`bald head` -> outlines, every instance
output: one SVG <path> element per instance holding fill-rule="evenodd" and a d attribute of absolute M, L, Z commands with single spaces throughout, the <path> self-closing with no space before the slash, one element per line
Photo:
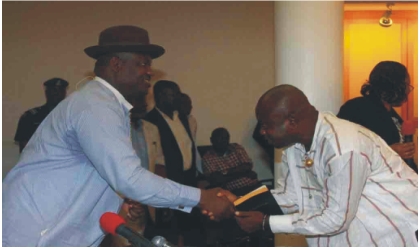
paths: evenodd
<path fill-rule="evenodd" d="M 303 110 L 311 106 L 307 98 L 303 92 L 297 88 L 291 85 L 279 85 L 267 91 L 259 100 L 256 109 L 256 115 L 264 112 L 265 113 L 279 112 L 286 116 Z"/>
<path fill-rule="evenodd" d="M 316 124 L 317 112 L 314 107 L 310 104 L 304 93 L 296 87 L 289 85 L 279 85 L 266 92 L 259 100 L 255 110 L 258 121 L 262 124 L 260 132 L 261 134 L 265 135 L 268 142 L 279 148 L 287 146 L 294 143 L 301 142 L 302 137 L 308 137 L 304 134 L 312 130 L 311 128 L 314 118 Z"/>

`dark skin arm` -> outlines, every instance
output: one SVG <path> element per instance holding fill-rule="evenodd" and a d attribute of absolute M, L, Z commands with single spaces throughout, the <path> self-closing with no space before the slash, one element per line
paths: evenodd
<path fill-rule="evenodd" d="M 389 146 L 395 151 L 395 152 L 399 154 L 401 158 L 406 159 L 412 158 L 414 157 L 415 149 L 415 145 L 413 142 L 409 142 L 407 143 L 396 143 Z"/>
<path fill-rule="evenodd" d="M 201 190 L 201 194 L 200 201 L 198 206 L 202 211 L 202 213 L 210 217 L 210 219 L 218 221 L 222 219 L 226 219 L 232 217 L 235 211 L 234 205 L 231 201 L 231 196 L 229 192 L 220 188 L 213 188 L 215 189 Z M 223 192 L 227 195 L 217 195 L 221 192 Z"/>
<path fill-rule="evenodd" d="M 223 198 L 227 199 L 234 207 L 233 203 L 238 197 L 230 192 L 231 191 L 220 189 L 222 188 L 216 188 L 211 190 L 217 190 L 217 194 L 216 192 L 217 197 Z M 211 220 L 215 220 L 217 219 L 212 211 L 205 209 L 202 208 L 202 212 L 203 214 L 208 216 Z M 233 211 L 235 211 L 234 209 Z"/>
<path fill-rule="evenodd" d="M 235 211 L 235 218 L 238 224 L 242 230 L 249 233 L 261 230 L 267 231 L 271 231 L 269 223 L 269 219 L 270 215 L 265 215 L 258 211 L 248 211 L 250 212 L 242 211 Z M 220 190 L 217 196 L 221 197 L 223 196 L 227 198 L 230 202 L 234 202 L 238 197 L 228 191 L 224 190 Z M 210 212 L 209 216 L 212 218 L 212 214 Z M 263 224 L 265 225 L 263 229 Z M 264 223 L 263 222 L 264 219 Z"/>

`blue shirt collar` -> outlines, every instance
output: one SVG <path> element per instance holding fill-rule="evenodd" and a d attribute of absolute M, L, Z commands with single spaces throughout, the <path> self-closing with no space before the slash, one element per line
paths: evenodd
<path fill-rule="evenodd" d="M 99 82 L 109 89 L 115 95 L 117 99 L 128 111 L 132 109 L 133 107 L 123 96 L 121 93 L 105 80 L 97 76 L 94 79 L 94 80 Z"/>

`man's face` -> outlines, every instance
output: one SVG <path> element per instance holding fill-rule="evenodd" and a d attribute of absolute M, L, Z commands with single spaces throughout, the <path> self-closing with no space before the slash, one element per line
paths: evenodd
<path fill-rule="evenodd" d="M 49 87 L 45 87 L 45 93 L 46 99 L 48 103 L 56 105 L 60 102 L 65 99 L 66 95 L 66 89 L 68 88 L 61 86 L 47 86 Z"/>
<path fill-rule="evenodd" d="M 191 100 L 187 97 L 184 96 L 180 98 L 180 112 L 184 113 L 184 114 L 188 115 L 190 114 L 192 109 L 192 105 Z"/>
<path fill-rule="evenodd" d="M 228 149 L 230 138 L 229 134 L 226 132 L 222 132 L 212 137 L 211 138 L 211 142 L 214 149 L 218 152 L 226 152 L 227 148 Z"/>
<path fill-rule="evenodd" d="M 288 132 L 290 125 L 289 120 L 283 115 L 278 112 L 272 112 L 262 111 L 257 114 L 257 118 L 261 125 L 260 134 L 264 136 L 268 143 L 272 145 L 276 148 L 281 148 L 289 146 L 295 143 L 293 136 Z"/>
<path fill-rule="evenodd" d="M 166 108 L 164 109 L 176 110 L 179 108 L 180 98 L 180 90 L 175 88 L 176 89 L 170 88 L 164 88 L 162 92 L 160 97 L 161 101 L 161 105 L 162 105 Z"/>
<path fill-rule="evenodd" d="M 116 83 L 121 94 L 125 97 L 135 97 L 143 94 L 146 95 L 151 85 L 150 82 L 152 72 L 151 67 L 152 60 L 150 56 L 141 54 L 133 54 L 133 58 L 123 61 L 121 59 L 121 65 L 120 69 L 117 74 L 117 78 Z"/>

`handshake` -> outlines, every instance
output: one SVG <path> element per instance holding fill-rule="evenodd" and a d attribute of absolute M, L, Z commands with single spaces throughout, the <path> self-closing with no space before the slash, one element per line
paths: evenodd
<path fill-rule="evenodd" d="M 238 197 L 226 190 L 219 188 L 212 189 L 206 190 L 201 190 L 201 197 L 198 206 L 201 210 L 203 214 L 208 216 L 212 220 L 218 221 L 229 218 L 235 216 L 236 221 L 241 229 L 249 233 L 254 232 L 260 230 L 269 230 L 269 217 L 258 211 L 236 211 L 235 207 L 233 203 Z"/>
<path fill-rule="evenodd" d="M 201 197 L 198 206 L 201 210 L 203 214 L 208 216 L 212 220 L 219 221 L 223 219 L 231 218 L 235 212 L 235 207 L 233 203 L 237 198 L 235 195 L 228 191 L 220 188 L 212 188 L 214 189 L 201 190 Z"/>
<path fill-rule="evenodd" d="M 234 217 L 241 229 L 249 233 L 252 232 L 263 229 L 261 225 L 267 224 L 269 223 L 261 223 L 268 217 L 258 211 L 236 211 L 233 202 L 239 198 L 230 192 L 221 188 L 214 188 L 206 190 L 202 189 L 199 204 L 197 205 L 201 210 L 202 214 L 208 216 L 210 220 L 218 221 Z M 140 203 L 127 199 L 125 199 L 120 212 L 121 216 L 134 224 L 138 224 L 137 220 L 141 219 L 145 214 L 145 207 Z"/>

